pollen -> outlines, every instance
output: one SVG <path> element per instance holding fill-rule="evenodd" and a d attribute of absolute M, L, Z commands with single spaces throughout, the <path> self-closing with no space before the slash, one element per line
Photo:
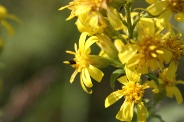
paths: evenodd
<path fill-rule="evenodd" d="M 125 96 L 125 99 L 129 101 L 135 102 L 135 103 L 140 101 L 143 96 L 144 92 L 144 86 L 139 84 L 140 83 L 134 82 L 129 82 L 124 86 L 122 87 L 124 88 L 122 88 L 124 92 Z"/>
<path fill-rule="evenodd" d="M 140 52 L 142 56 L 145 60 L 148 60 L 152 58 L 157 58 L 159 54 L 164 54 L 164 52 L 165 51 L 161 50 L 161 46 L 159 41 L 158 39 L 153 37 L 150 37 L 146 36 L 148 37 L 143 38 L 139 45 L 141 49 Z"/>
<path fill-rule="evenodd" d="M 181 12 L 184 13 L 184 0 L 167 0 L 168 4 L 168 8 L 174 12 L 177 13 Z"/>

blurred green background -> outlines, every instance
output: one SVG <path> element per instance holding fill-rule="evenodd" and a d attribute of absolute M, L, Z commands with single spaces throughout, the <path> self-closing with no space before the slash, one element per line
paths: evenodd
<path fill-rule="evenodd" d="M 123 101 L 122 99 L 112 106 L 106 109 L 104 107 L 104 100 L 112 91 L 109 82 L 110 77 L 113 67 L 109 67 L 104 69 L 105 76 L 103 80 L 100 84 L 95 82 L 93 88 L 93 94 L 91 95 L 86 94 L 82 89 L 79 83 L 79 77 L 76 77 L 75 83 L 71 84 L 69 82 L 70 77 L 74 70 L 68 65 L 64 65 L 62 61 L 69 60 L 73 57 L 66 54 L 64 50 L 74 50 L 74 42 L 77 42 L 80 35 L 75 25 L 75 19 L 69 21 L 65 21 L 71 12 L 67 10 L 59 11 L 57 10 L 62 6 L 66 5 L 71 1 L 63 0 L 0 0 L 0 3 L 7 8 L 9 12 L 19 17 L 22 22 L 21 25 L 13 21 L 9 21 L 14 28 L 15 34 L 10 37 L 4 34 L 4 45 L 0 55 L 0 91 L 0 122 L 119 122 L 114 118 L 119 109 Z M 159 105 L 157 109 L 167 122 L 183 122 L 184 110 L 184 105 L 175 105 L 171 99 L 168 99 Z M 142 7 L 142 0 L 136 4 Z M 183 73 L 183 69 L 181 67 L 179 71 Z M 169 113 L 165 115 L 165 110 Z M 157 122 L 159 120 L 153 120 L 153 122 Z M 184 75 L 180 74 L 178 75 L 181 77 Z M 178 116 L 173 116 L 174 113 Z M 180 88 L 184 90 L 184 87 Z"/>

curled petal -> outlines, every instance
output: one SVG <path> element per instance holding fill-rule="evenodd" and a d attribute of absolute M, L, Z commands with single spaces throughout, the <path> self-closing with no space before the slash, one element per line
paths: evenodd
<path fill-rule="evenodd" d="M 81 76 L 79 76 L 83 78 L 81 78 L 82 82 L 86 85 L 85 86 L 89 87 L 89 88 L 93 86 L 89 73 L 87 68 L 84 68 L 81 73 Z"/>
<path fill-rule="evenodd" d="M 90 94 L 92 94 L 92 90 L 88 91 L 83 81 L 82 82 L 82 77 L 80 77 L 80 83 L 84 91 Z"/>

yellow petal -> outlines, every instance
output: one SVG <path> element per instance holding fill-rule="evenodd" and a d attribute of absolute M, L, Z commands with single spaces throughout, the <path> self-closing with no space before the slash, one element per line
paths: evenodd
<path fill-rule="evenodd" d="M 124 84 L 128 83 L 128 81 L 127 76 L 123 76 L 117 79 L 120 83 Z"/>
<path fill-rule="evenodd" d="M 132 45 L 128 44 L 125 46 L 123 46 L 121 51 L 118 55 L 119 58 L 122 63 L 123 64 L 127 63 L 136 53 L 137 52 L 136 47 L 135 49 Z"/>
<path fill-rule="evenodd" d="M 104 76 L 103 72 L 97 68 L 91 65 L 90 64 L 88 69 L 90 76 L 94 79 L 99 82 L 101 81 L 103 76 Z"/>
<path fill-rule="evenodd" d="M 85 41 L 87 36 L 87 34 L 88 33 L 84 32 L 80 35 L 79 42 L 79 50 L 83 52 L 84 50 Z"/>
<path fill-rule="evenodd" d="M 170 97 L 171 98 L 175 97 L 174 96 L 174 87 L 170 87 L 166 86 L 166 96 Z"/>
<path fill-rule="evenodd" d="M 183 22 L 184 20 L 184 13 L 179 13 L 174 16 L 174 18 L 179 22 Z"/>
<path fill-rule="evenodd" d="M 75 15 L 78 16 L 81 14 L 88 12 L 92 9 L 91 8 L 88 4 L 84 5 L 86 4 L 82 4 L 78 6 L 77 7 L 77 8 L 75 12 Z"/>
<path fill-rule="evenodd" d="M 131 121 L 133 117 L 133 115 L 134 111 L 133 113 L 134 103 L 130 102 L 125 100 L 122 106 L 121 107 L 119 112 L 117 113 L 116 118 L 117 119 L 121 121 Z"/>
<path fill-rule="evenodd" d="M 184 85 L 184 81 L 180 80 L 179 80 L 174 83 L 176 84 L 180 84 Z"/>
<path fill-rule="evenodd" d="M 166 76 L 170 79 L 175 79 L 176 75 L 175 74 L 177 70 L 178 66 L 174 61 L 172 61 L 169 66 L 168 71 L 167 69 Z"/>
<path fill-rule="evenodd" d="M 111 25 L 115 30 L 119 30 L 122 29 L 123 25 L 122 21 L 121 20 L 121 16 L 120 18 L 119 12 L 115 11 L 117 10 L 113 8 L 109 8 L 108 10 L 107 8 L 107 18 Z"/>
<path fill-rule="evenodd" d="M 90 94 L 92 94 L 92 90 L 88 91 L 83 81 L 82 82 L 82 77 L 80 77 L 80 83 L 84 91 Z"/>
<path fill-rule="evenodd" d="M 122 52 L 118 54 L 118 56 L 120 60 L 123 64 L 127 63 L 137 52 L 137 49 L 135 48 L 136 47 L 130 44 L 127 44 L 125 47 L 124 45 L 121 51 Z"/>
<path fill-rule="evenodd" d="M 141 74 L 139 73 L 134 72 L 129 69 L 125 66 L 125 69 L 124 67 L 126 74 L 126 75 L 129 81 L 138 82 L 140 79 Z"/>
<path fill-rule="evenodd" d="M 89 88 L 93 86 L 89 73 L 87 68 L 83 68 L 85 69 L 82 69 L 81 76 L 79 76 L 83 78 L 81 79 L 85 85 L 85 86 L 89 87 Z"/>
<path fill-rule="evenodd" d="M 70 79 L 70 82 L 71 84 L 74 80 L 78 72 L 77 68 L 73 73 Z"/>
<path fill-rule="evenodd" d="M 183 102 L 183 98 L 181 93 L 179 89 L 177 87 L 173 87 L 173 92 L 176 98 L 178 104 L 181 104 Z"/>
<path fill-rule="evenodd" d="M 119 91 L 116 91 L 110 94 L 105 100 L 105 108 L 106 108 L 113 104 L 121 98 L 122 98 L 124 94 L 122 90 L 117 90 Z"/>
<path fill-rule="evenodd" d="M 137 114 L 138 122 L 146 122 L 147 116 L 147 110 L 143 103 L 144 102 L 139 102 L 137 105 Z"/>
<path fill-rule="evenodd" d="M 147 3 L 152 4 L 158 1 L 159 0 L 146 0 Z"/>
<path fill-rule="evenodd" d="M 155 16 L 159 15 L 160 14 L 166 9 L 167 5 L 167 1 L 159 1 L 155 3 L 154 3 L 147 8 L 147 11 L 151 14 Z"/>
<path fill-rule="evenodd" d="M 85 46 L 85 51 L 93 44 L 97 41 L 98 41 L 97 38 L 98 37 L 92 36 L 86 41 Z"/>
<path fill-rule="evenodd" d="M 78 18 L 75 24 L 77 25 L 77 29 L 82 33 L 83 32 L 88 32 L 88 34 L 89 36 L 94 34 L 96 32 L 92 32 L 94 31 L 89 27 L 85 26 Z"/>
<path fill-rule="evenodd" d="M 138 28 L 142 33 L 142 34 L 146 35 L 144 34 L 150 35 L 154 35 L 155 31 L 155 24 L 152 18 L 141 18 L 139 22 L 138 23 Z"/>

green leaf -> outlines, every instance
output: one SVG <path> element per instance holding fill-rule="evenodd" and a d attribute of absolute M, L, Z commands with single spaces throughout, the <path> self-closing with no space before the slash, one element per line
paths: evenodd
<path fill-rule="evenodd" d="M 157 76 L 156 75 L 152 73 L 148 73 L 147 75 L 146 73 L 146 76 L 155 82 L 157 86 L 159 86 L 159 82 Z"/>
<path fill-rule="evenodd" d="M 114 90 L 115 84 L 114 84 L 116 80 L 120 75 L 125 74 L 125 73 L 124 69 L 118 69 L 116 70 L 111 74 L 110 81 L 111 88 Z"/>

